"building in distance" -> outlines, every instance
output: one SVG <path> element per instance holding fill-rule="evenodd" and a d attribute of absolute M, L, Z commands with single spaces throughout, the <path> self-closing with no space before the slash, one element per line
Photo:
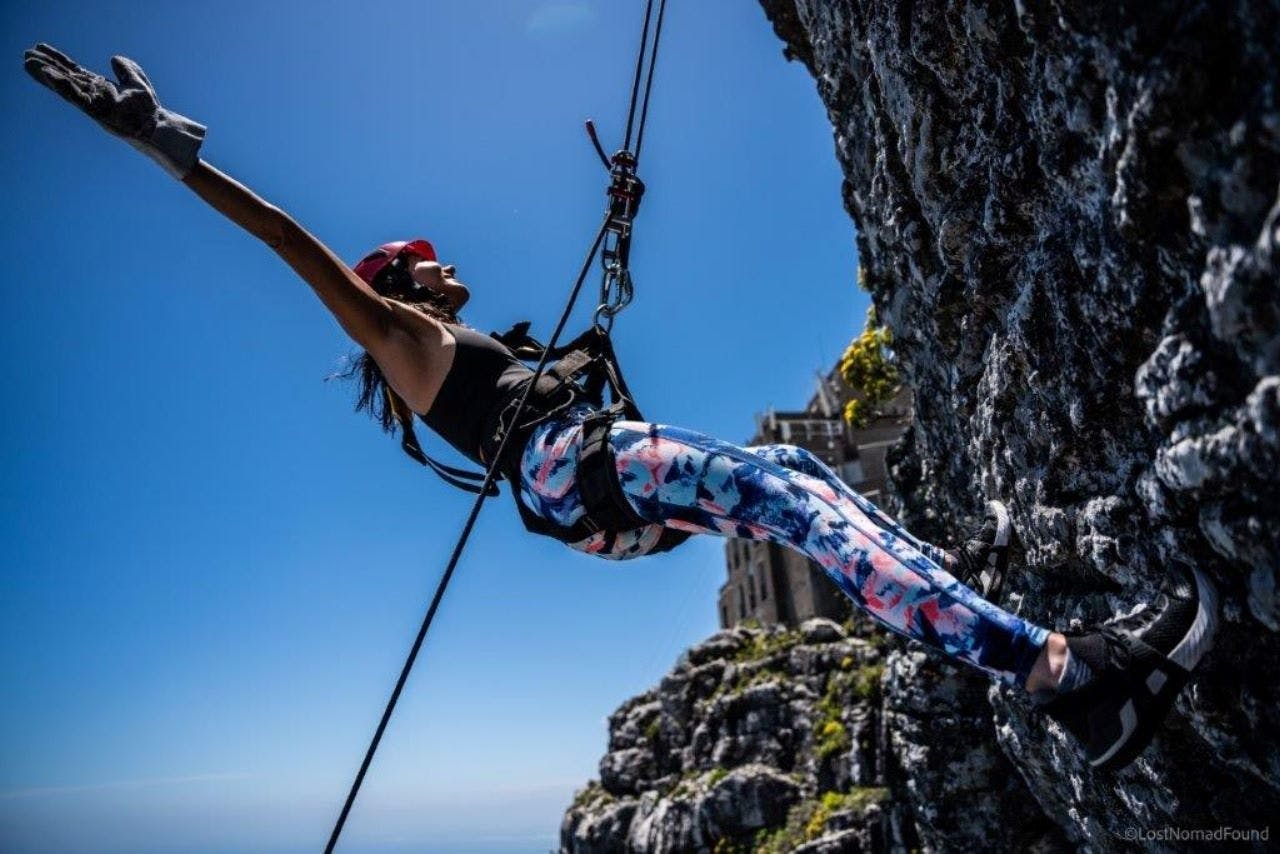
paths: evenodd
<path fill-rule="evenodd" d="M 851 428 L 842 417 L 845 403 L 856 395 L 833 368 L 826 376 L 818 376 L 816 392 L 802 411 L 767 411 L 757 417 L 757 429 L 749 444 L 791 444 L 807 449 L 837 473 L 843 481 L 875 503 L 881 502 L 887 479 L 886 453 L 901 438 L 911 420 L 910 395 L 905 389 L 882 407 L 881 414 L 862 429 Z M 732 539 L 726 540 L 727 579 L 719 591 L 719 624 L 724 629 L 750 618 L 764 625 L 781 624 L 796 625 L 816 615 L 842 621 L 852 613 L 852 605 L 817 564 L 792 549 L 771 543 Z"/>

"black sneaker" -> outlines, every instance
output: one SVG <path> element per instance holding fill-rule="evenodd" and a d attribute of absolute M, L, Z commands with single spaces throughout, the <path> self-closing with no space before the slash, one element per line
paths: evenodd
<path fill-rule="evenodd" d="M 1196 664 L 1212 646 L 1217 624 L 1217 592 L 1206 576 L 1183 563 L 1175 561 L 1155 603 L 1106 623 L 1091 633 L 1066 638 L 1072 656 L 1078 656 L 1093 670 L 1093 677 L 1080 688 L 1060 695 L 1039 707 L 1051 716 L 1082 742 L 1089 763 L 1098 769 L 1117 770 L 1132 762 L 1150 742 Z"/>
<path fill-rule="evenodd" d="M 965 585 L 981 593 L 983 598 L 996 603 L 1002 591 L 1009 558 L 1009 550 L 1012 538 L 1012 526 L 1007 508 L 1001 501 L 988 501 L 981 527 L 966 539 L 958 549 L 946 551 L 955 561 L 953 575 Z"/>

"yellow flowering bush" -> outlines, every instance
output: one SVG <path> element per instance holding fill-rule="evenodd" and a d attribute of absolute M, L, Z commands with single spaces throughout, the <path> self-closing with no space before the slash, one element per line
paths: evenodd
<path fill-rule="evenodd" d="M 846 421 L 855 428 L 865 427 L 878 413 L 879 407 L 893 397 L 900 385 L 900 375 L 892 360 L 892 332 L 887 328 L 877 324 L 873 307 L 868 313 L 866 324 L 861 334 L 852 341 L 840 359 L 839 370 L 841 377 L 860 396 L 846 403 L 843 415 Z"/>

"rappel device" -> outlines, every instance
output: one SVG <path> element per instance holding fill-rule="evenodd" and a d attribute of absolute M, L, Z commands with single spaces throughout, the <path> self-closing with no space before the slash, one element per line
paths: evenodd
<path fill-rule="evenodd" d="M 645 188 L 635 173 L 636 156 L 625 149 L 606 159 L 592 122 L 586 122 L 588 134 L 611 173 L 606 229 L 600 251 L 602 270 L 599 301 L 589 328 L 566 345 L 549 349 L 530 334 L 531 323 L 523 320 L 504 333 L 491 335 L 523 361 L 555 360 L 533 380 L 533 392 L 520 413 L 504 412 L 491 429 L 483 457 L 498 461 L 498 470 L 510 483 L 523 522 L 529 531 L 573 544 L 602 531 L 607 538 L 649 525 L 632 510 L 618 486 L 607 434 L 615 419 L 644 420 L 617 362 L 610 335 L 614 319 L 634 297 L 629 261 L 632 224 Z M 571 527 L 550 523 L 528 508 L 515 484 L 519 482 L 518 459 L 505 459 L 494 450 L 503 437 L 513 434 L 516 454 L 533 428 L 576 403 L 586 403 L 598 410 L 583 423 L 583 441 L 576 475 L 586 514 Z M 415 433 L 413 412 L 396 408 L 405 453 L 451 485 L 471 493 L 497 495 L 497 486 L 482 473 L 446 465 L 424 452 Z M 402 251 L 429 257 L 414 248 L 422 244 L 434 255 L 434 251 L 424 240 L 384 245 L 381 249 L 392 253 L 393 261 L 379 260 L 380 266 L 395 262 Z M 648 553 L 666 551 L 685 541 L 690 534 L 667 528 Z"/>
<path fill-rule="evenodd" d="M 538 362 L 546 354 L 555 361 L 535 380 L 534 399 L 537 417 L 499 425 L 503 432 L 518 428 L 523 431 L 580 401 L 602 409 L 605 405 L 604 391 L 610 394 L 608 410 L 618 418 L 643 420 L 623 377 L 609 337 L 615 317 L 631 302 L 634 292 L 629 263 L 632 228 L 645 188 L 636 174 L 637 154 L 625 149 L 606 157 L 593 122 L 586 121 L 587 134 L 611 177 L 604 240 L 599 250 L 602 269 L 599 301 L 590 328 L 566 345 L 549 350 L 530 334 L 531 322 L 523 320 L 504 332 L 491 335 L 524 361 Z M 415 461 L 432 469 L 444 481 L 467 492 L 479 493 L 486 475 L 444 464 L 424 452 L 417 437 L 412 412 L 397 408 L 396 415 L 401 428 L 402 450 Z M 405 252 L 436 261 L 434 249 L 425 239 L 386 244 L 355 266 L 358 273 L 369 278 L 398 263 Z M 534 516 L 515 495 L 528 529 L 572 542 L 583 538 L 575 535 L 583 529 L 556 529 Z M 627 518 L 632 528 L 641 525 L 619 494 L 613 496 L 619 514 L 608 514 L 612 519 Z M 592 506 L 587 502 L 588 532 L 609 528 L 591 523 Z M 498 472 L 514 484 L 517 476 L 505 465 Z M 484 494 L 497 495 L 497 485 L 490 483 Z"/>
<path fill-rule="evenodd" d="M 633 220 L 645 189 L 636 174 L 639 162 L 666 2 L 660 0 L 651 43 L 649 38 L 655 0 L 647 0 L 623 144 L 612 158 L 606 157 L 593 125 L 588 122 L 588 134 L 611 175 L 607 213 L 592 243 L 555 328 L 545 348 L 528 336 L 528 326 L 523 326 L 523 341 L 511 340 L 518 354 L 538 355 L 533 377 L 511 410 L 486 457 L 489 467 L 475 489 L 478 493 L 457 541 L 325 847 L 326 854 L 333 852 L 363 781 L 486 497 L 493 493 L 508 446 L 523 425 L 535 392 L 548 379 L 557 384 L 573 384 L 580 378 L 582 390 L 610 388 L 613 403 L 593 416 L 592 431 L 584 434 L 583 454 L 608 459 L 608 425 L 615 417 L 639 415 L 614 360 L 609 336 L 615 317 L 632 299 L 632 283 L 628 266 Z M 597 253 L 601 254 L 603 269 L 600 298 L 589 330 L 564 349 L 557 346 Z M 579 464 L 583 501 L 592 500 L 600 516 L 592 524 L 609 526 L 608 531 L 635 527 L 637 519 L 606 518 L 612 498 L 607 495 L 611 481 L 602 482 Z M 555 371 L 569 359 L 581 363 L 580 371 Z M 674 531 L 664 547 L 669 548 L 681 539 Z M 645 77 L 643 104 L 638 103 L 642 77 Z M 546 378 L 548 364 L 554 357 L 557 365 Z M 636 132 L 634 151 L 631 147 L 633 128 Z M 605 467 L 595 464 L 597 473 Z"/>

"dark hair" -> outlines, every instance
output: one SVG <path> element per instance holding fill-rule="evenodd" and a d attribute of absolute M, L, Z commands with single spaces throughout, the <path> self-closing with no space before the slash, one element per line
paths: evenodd
<path fill-rule="evenodd" d="M 367 411 L 373 419 L 379 422 L 384 432 L 394 433 L 401 417 L 412 417 L 401 398 L 390 388 L 380 367 L 367 351 L 361 351 L 358 355 L 352 354 L 347 357 L 348 364 L 344 369 L 325 378 L 330 379 L 355 380 L 358 384 L 358 395 L 354 406 L 355 412 Z M 424 292 L 425 299 L 410 301 L 401 297 L 395 300 L 437 320 L 452 324 L 461 324 L 455 310 L 446 306 L 443 300 L 431 292 Z M 397 415 L 394 406 L 399 406 L 403 411 L 403 416 Z"/>

